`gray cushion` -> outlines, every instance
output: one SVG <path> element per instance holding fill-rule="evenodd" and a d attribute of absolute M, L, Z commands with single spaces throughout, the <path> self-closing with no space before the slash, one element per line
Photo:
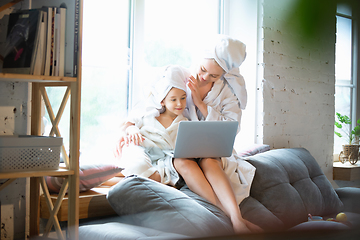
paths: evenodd
<path fill-rule="evenodd" d="M 101 239 L 102 240 L 129 240 L 134 239 L 138 240 L 147 239 L 145 240 L 154 239 L 154 240 L 161 239 L 167 240 L 172 239 L 185 239 L 189 237 L 179 234 L 158 231 L 156 230 L 127 224 L 116 222 L 112 222 L 110 223 L 87 225 L 79 227 L 79 240 Z"/>
<path fill-rule="evenodd" d="M 309 213 L 315 216 L 321 216 L 333 214 L 342 211 L 343 205 L 335 191 L 315 160 L 307 150 L 303 148 L 295 148 L 293 149 L 277 149 L 245 158 L 250 163 L 256 167 L 256 171 L 250 192 L 250 197 L 246 198 L 240 205 L 242 214 L 244 218 L 260 226 L 265 230 L 284 230 L 306 221 Z"/>
<path fill-rule="evenodd" d="M 207 202 L 189 190 L 185 188 L 181 191 L 176 189 L 139 176 L 134 176 L 126 178 L 111 188 L 107 196 L 108 201 L 117 214 L 121 216 L 126 216 L 127 221 L 133 224 L 155 230 L 180 234 L 193 237 L 215 236 L 233 234 L 232 226 L 228 217 L 216 207 Z M 192 194 L 190 197 L 184 193 Z"/>

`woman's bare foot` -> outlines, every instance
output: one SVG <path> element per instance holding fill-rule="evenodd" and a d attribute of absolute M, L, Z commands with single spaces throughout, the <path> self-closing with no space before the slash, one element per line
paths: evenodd
<path fill-rule="evenodd" d="M 262 228 L 255 224 L 250 222 L 250 221 L 244 219 L 244 222 L 250 231 L 255 233 L 259 233 L 265 231 Z"/>
<path fill-rule="evenodd" d="M 231 221 L 233 225 L 234 232 L 237 234 L 246 234 L 251 233 L 250 229 L 246 226 L 245 222 L 237 218 L 233 219 L 231 219 Z"/>

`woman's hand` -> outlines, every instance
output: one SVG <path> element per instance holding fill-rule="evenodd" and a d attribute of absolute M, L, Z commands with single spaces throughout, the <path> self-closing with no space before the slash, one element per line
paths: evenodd
<path fill-rule="evenodd" d="M 194 103 L 198 108 L 200 104 L 203 103 L 201 96 L 200 90 L 199 87 L 199 80 L 192 76 L 191 75 L 187 84 L 191 91 L 191 95 Z"/>
<path fill-rule="evenodd" d="M 125 145 L 127 145 L 131 143 L 136 144 L 134 145 L 139 145 L 143 142 L 144 138 L 140 132 L 139 128 L 135 126 L 128 126 L 126 130 L 127 135 L 124 139 Z"/>
<path fill-rule="evenodd" d="M 194 76 L 190 76 L 189 80 L 187 84 L 191 91 L 191 93 L 192 99 L 195 105 L 200 111 L 205 118 L 206 118 L 208 114 L 207 105 L 203 102 L 201 93 L 199 85 L 199 81 L 198 79 L 193 77 Z"/>
<path fill-rule="evenodd" d="M 125 136 L 124 138 L 125 134 L 123 134 L 117 142 L 114 150 L 113 153 L 115 157 L 115 158 L 120 159 L 122 155 L 122 148 L 125 144 L 125 140 L 124 142 Z"/>
<path fill-rule="evenodd" d="M 139 129 L 134 125 L 136 124 L 129 122 L 127 122 L 122 125 L 120 133 L 120 137 L 116 144 L 115 148 L 113 152 L 115 158 L 121 158 L 123 145 L 124 146 L 128 146 L 132 141 L 135 145 L 139 145 L 144 139 L 141 134 Z"/>

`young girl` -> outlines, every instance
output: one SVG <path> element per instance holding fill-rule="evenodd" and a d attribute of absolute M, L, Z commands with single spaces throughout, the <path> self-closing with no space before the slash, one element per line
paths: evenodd
<path fill-rule="evenodd" d="M 126 176 L 134 174 L 149 178 L 165 184 L 174 183 L 170 173 L 175 171 L 172 165 L 172 157 L 170 152 L 174 149 L 179 121 L 188 120 L 182 114 L 186 106 L 186 81 L 190 74 L 186 69 L 176 65 L 171 65 L 166 68 L 162 78 L 158 80 L 152 89 L 149 99 L 147 99 L 145 112 L 137 117 L 130 117 L 124 125 L 123 130 L 120 164 L 125 169 L 121 172 Z"/>

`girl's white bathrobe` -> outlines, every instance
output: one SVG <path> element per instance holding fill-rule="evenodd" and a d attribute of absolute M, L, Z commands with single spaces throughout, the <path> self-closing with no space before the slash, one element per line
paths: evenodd
<path fill-rule="evenodd" d="M 132 144 L 128 146 L 124 146 L 122 151 L 121 166 L 125 168 L 122 173 L 126 176 L 133 174 L 149 177 L 158 170 L 161 176 L 162 182 L 163 184 L 173 183 L 174 179 L 171 179 L 170 170 L 173 169 L 171 151 L 175 148 L 175 144 L 179 122 L 189 120 L 182 115 L 177 116 L 170 126 L 166 128 L 155 118 L 156 113 L 136 119 L 135 117 L 132 121 L 139 129 L 144 139 L 140 146 L 136 146 Z"/>

